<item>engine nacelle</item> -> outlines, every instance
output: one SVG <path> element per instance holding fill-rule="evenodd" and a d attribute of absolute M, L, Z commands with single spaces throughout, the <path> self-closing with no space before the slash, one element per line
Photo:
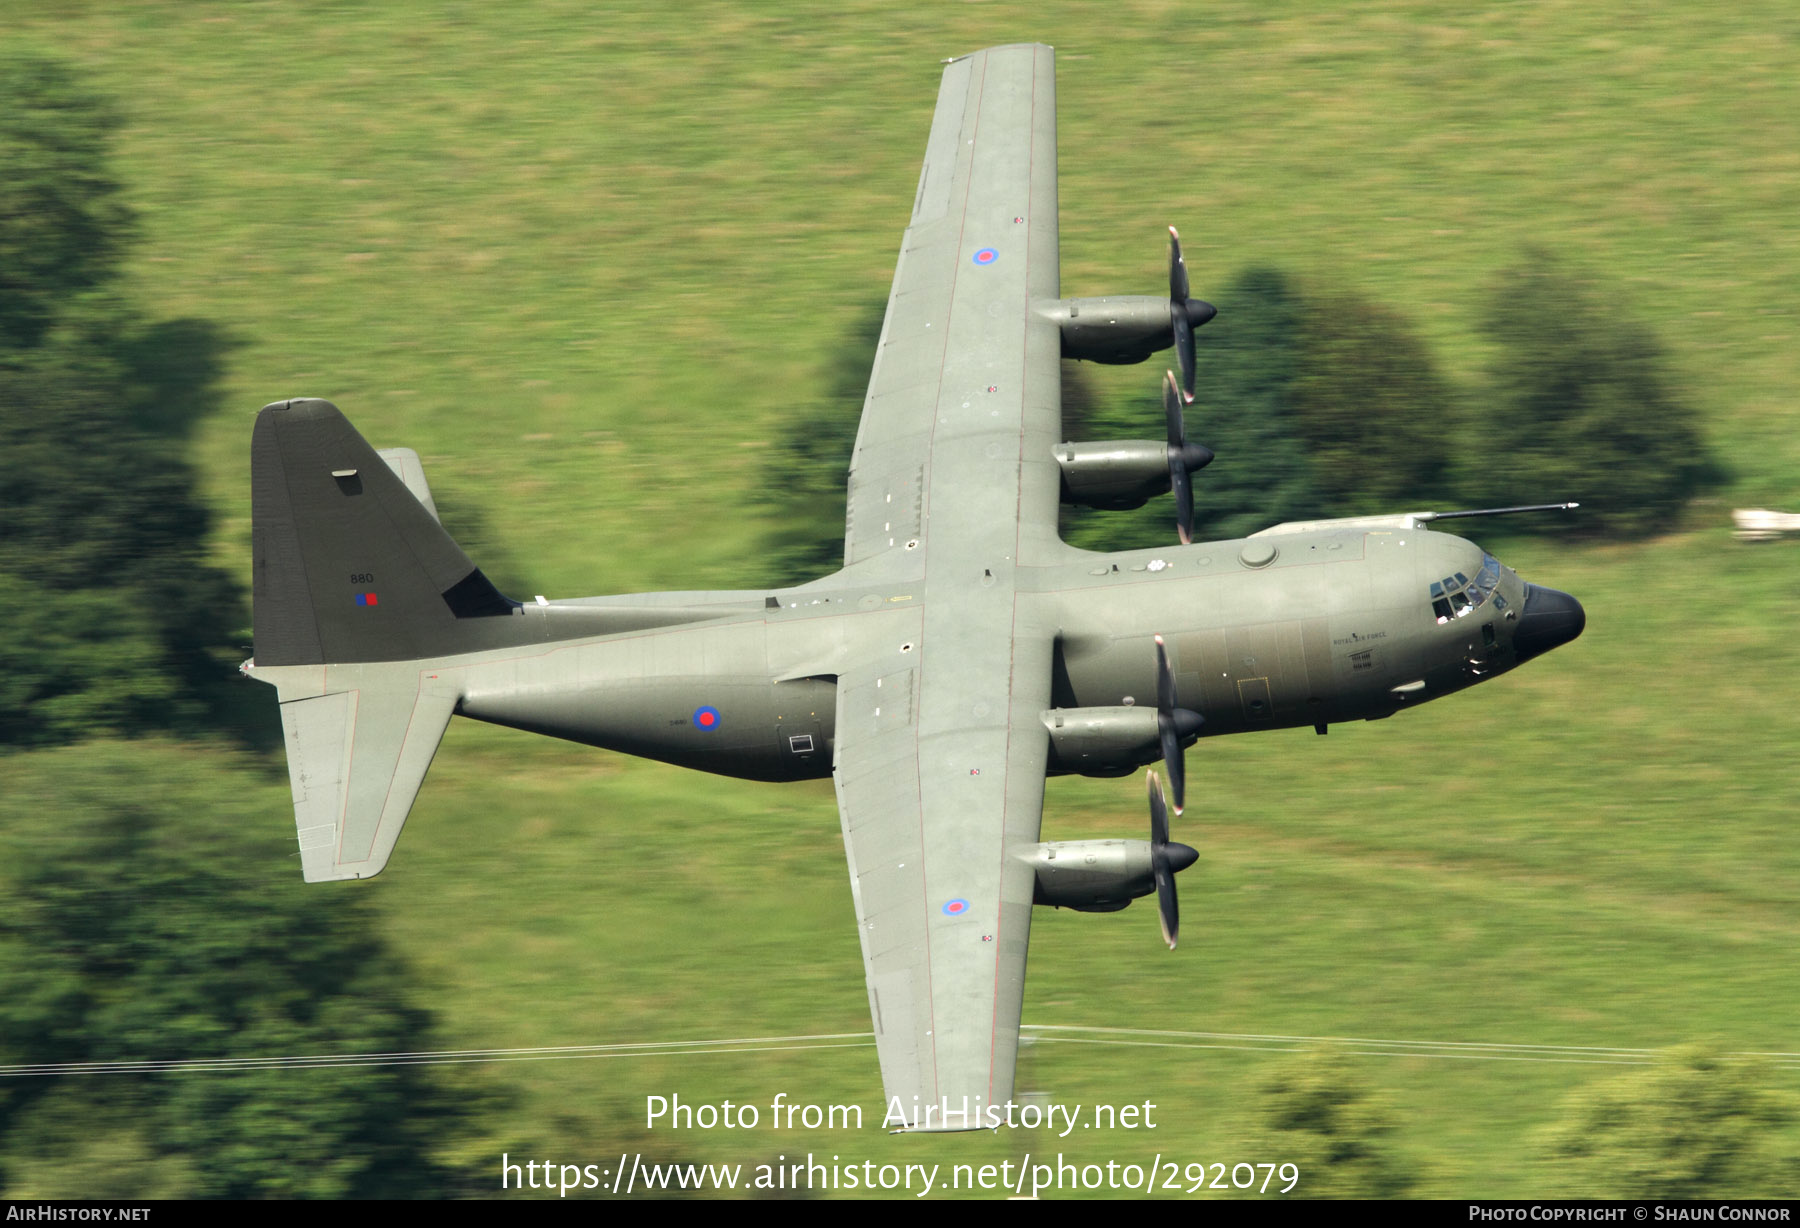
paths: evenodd
<path fill-rule="evenodd" d="M 1065 357 L 1111 364 L 1136 364 L 1174 343 L 1170 300 L 1163 296 L 1133 296 L 1065 299 L 1039 306 L 1039 313 L 1059 325 L 1062 335 L 1062 352 Z"/>
<path fill-rule="evenodd" d="M 1123 510 L 1141 506 L 1149 499 L 1170 490 L 1169 446 L 1164 442 L 1152 440 L 1069 442 L 1058 444 L 1054 453 L 1062 476 L 1062 495 L 1064 502 L 1108 510 Z"/>
<path fill-rule="evenodd" d="M 1133 899 L 1155 892 L 1152 844 L 1139 840 L 1110 839 L 1100 840 L 1042 843 L 1024 847 L 1016 855 L 1029 861 L 1036 873 L 1034 904 L 1094 912 L 1115 912 L 1128 906 Z"/>
<path fill-rule="evenodd" d="M 1115 706 L 1045 710 L 1039 716 L 1051 735 L 1051 771 L 1097 776 L 1123 775 L 1160 755 L 1158 712 L 1153 706 Z"/>

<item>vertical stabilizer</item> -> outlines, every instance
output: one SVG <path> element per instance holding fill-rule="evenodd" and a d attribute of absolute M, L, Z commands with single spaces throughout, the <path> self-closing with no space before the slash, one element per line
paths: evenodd
<path fill-rule="evenodd" d="M 520 605 L 502 595 L 451 538 L 413 490 L 328 401 L 296 398 L 266 406 L 258 416 L 252 443 L 255 660 L 262 666 L 413 660 L 512 646 L 533 638 L 516 614 Z"/>
<path fill-rule="evenodd" d="M 313 881 L 369 877 L 385 866 L 459 697 L 430 661 L 542 640 L 545 620 L 522 617 L 520 605 L 501 595 L 440 525 L 416 453 L 404 448 L 378 454 L 331 403 L 299 398 L 266 406 L 258 416 L 252 444 L 255 655 L 245 672 L 278 688 L 304 878 Z"/>

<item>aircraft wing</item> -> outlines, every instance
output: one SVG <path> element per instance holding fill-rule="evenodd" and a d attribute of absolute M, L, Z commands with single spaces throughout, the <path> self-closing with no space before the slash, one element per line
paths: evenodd
<path fill-rule="evenodd" d="M 1011 542 L 1015 524 L 1028 554 L 1061 549 L 1056 530 L 1061 478 L 1052 453 L 1061 436 L 1060 330 L 1032 312 L 1032 303 L 1054 301 L 1060 293 L 1053 51 L 1045 46 L 1010 46 L 983 51 L 951 62 L 945 69 L 909 228 L 904 236 L 853 455 L 848 490 L 845 565 L 921 576 L 930 532 L 942 533 L 951 516 L 980 515 L 994 536 Z"/>
<path fill-rule="evenodd" d="M 1031 305 L 1057 296 L 1054 81 L 1049 47 L 994 48 L 950 63 L 944 75 L 911 224 L 906 233 L 852 464 L 845 572 L 886 593 L 839 673 L 834 769 L 890 1122 L 921 1129 L 983 1126 L 985 1106 L 1011 1099 L 1034 880 L 1024 849 L 1038 837 L 1049 740 L 1038 714 L 1050 704 L 1053 629 L 1030 626 L 1017 598 L 1022 565 L 1061 550 L 1055 527 L 1060 483 L 1052 452 L 1060 429 L 1059 333 Z"/>

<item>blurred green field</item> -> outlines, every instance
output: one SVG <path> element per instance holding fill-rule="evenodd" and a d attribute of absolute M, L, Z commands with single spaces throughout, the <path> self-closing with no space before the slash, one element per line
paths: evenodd
<path fill-rule="evenodd" d="M 1707 1039 L 1728 1050 L 1800 1051 L 1800 860 L 1790 822 L 1800 792 L 1796 548 L 1733 543 L 1729 506 L 1800 506 L 1796 325 L 1800 288 L 1800 15 L 1776 2 L 1706 9 L 1556 2 L 1475 13 L 1452 3 L 1372 3 L 1326 14 L 1309 5 L 835 5 L 91 3 L 70 0 L 11 15 L 16 38 L 67 57 L 126 110 L 118 168 L 143 221 L 132 282 L 155 314 L 207 318 L 229 331 L 224 414 L 197 435 L 223 560 L 249 579 L 248 431 L 258 405 L 297 394 L 334 399 L 374 443 L 418 448 L 447 521 L 520 590 L 563 595 L 758 584 L 757 464 L 862 311 L 885 296 L 923 152 L 942 57 L 1026 38 L 1058 46 L 1064 293 L 1151 292 L 1162 282 L 1165 224 L 1180 225 L 1198 294 L 1255 261 L 1342 282 L 1409 315 L 1453 376 L 1473 378 L 1486 358 L 1475 326 L 1488 279 L 1532 243 L 1599 273 L 1667 343 L 1731 484 L 1662 539 L 1628 546 L 1507 545 L 1505 562 L 1585 602 L 1586 636 L 1517 674 L 1389 722 L 1205 742 L 1189 758 L 1196 800 L 1178 834 L 1203 852 L 1184 879 L 1183 949 L 1163 951 L 1150 911 L 1096 917 L 1039 910 L 1027 982 L 1027 1022 L 1242 1034 L 1648 1048 Z M 449 1049 L 867 1032 L 868 1012 L 830 784 L 779 787 L 718 779 L 455 721 L 388 873 L 366 886 L 425 979 Z M 1269 1052 L 1039 1043 L 1025 1052 L 1019 1084 L 1079 1104 L 1157 1102 L 1156 1131 L 894 1139 L 882 1134 L 873 1048 L 497 1063 L 481 1076 L 507 1095 L 466 1156 L 609 1164 L 619 1153 L 752 1162 L 781 1155 L 978 1163 L 1057 1150 L 1089 1159 L 1280 1160 L 1244 1153 Z M 1544 1192 L 1534 1140 L 1569 1090 L 1622 1069 L 1598 1064 L 1368 1056 L 1357 1067 L 1390 1102 L 1425 1195 L 1509 1197 Z M 645 1132 L 645 1095 L 766 1104 L 775 1095 L 865 1106 L 863 1132 Z M 1047 795 L 1047 838 L 1140 833 L 1141 789 L 1130 781 L 1057 781 Z M 284 779 L 265 773 L 270 873 L 295 874 Z M 1154 370 L 1101 370 L 1101 387 L 1137 387 Z"/>

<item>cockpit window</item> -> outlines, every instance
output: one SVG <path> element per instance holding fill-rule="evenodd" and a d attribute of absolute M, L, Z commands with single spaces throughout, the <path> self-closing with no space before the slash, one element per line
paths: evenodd
<path fill-rule="evenodd" d="M 1484 554 L 1482 567 L 1472 582 L 1464 573 L 1459 572 L 1430 584 L 1430 597 L 1437 622 L 1443 624 L 1481 608 L 1492 597 L 1499 582 L 1501 572 L 1498 560 L 1492 555 Z"/>

